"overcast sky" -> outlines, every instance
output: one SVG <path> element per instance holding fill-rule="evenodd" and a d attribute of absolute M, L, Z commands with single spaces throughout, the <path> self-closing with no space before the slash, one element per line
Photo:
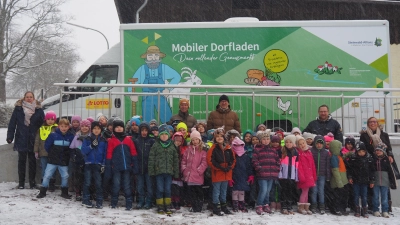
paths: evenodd
<path fill-rule="evenodd" d="M 98 30 L 104 34 L 108 40 L 110 48 L 119 42 L 119 20 L 115 5 L 113 0 L 70 0 L 60 8 L 64 13 L 75 17 L 69 22 Z M 71 43 L 72 42 L 78 46 L 78 52 L 82 60 L 77 66 L 77 70 L 82 73 L 99 57 L 105 52 L 107 51 L 107 45 L 103 36 L 97 32 L 68 25 L 73 31 Z"/>

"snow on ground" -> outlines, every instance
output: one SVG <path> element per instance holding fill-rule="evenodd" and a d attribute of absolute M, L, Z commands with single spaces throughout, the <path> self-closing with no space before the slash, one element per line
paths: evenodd
<path fill-rule="evenodd" d="M 7 128 L 0 128 L 0 145 L 2 145 L 7 144 L 6 140 L 7 136 Z"/>
<path fill-rule="evenodd" d="M 110 203 L 105 201 L 103 209 L 90 209 L 83 207 L 80 203 L 73 200 L 67 200 L 60 197 L 60 190 L 49 194 L 44 199 L 37 199 L 38 190 L 32 190 L 28 189 L 20 190 L 16 189 L 17 183 L 0 183 L 0 224 L 55 224 L 59 225 L 70 224 L 152 224 L 183 224 L 188 225 L 197 224 L 201 225 L 216 224 L 220 225 L 225 224 L 237 225 L 278 224 L 282 223 L 286 225 L 291 224 L 313 225 L 322 224 L 326 225 L 331 224 L 339 225 L 346 224 L 350 225 L 357 224 L 361 224 L 365 225 L 370 224 L 400 224 L 400 219 L 396 216 L 400 214 L 400 208 L 394 208 L 394 217 L 388 218 L 381 218 L 370 216 L 370 218 L 357 218 L 353 216 L 315 215 L 308 216 L 298 214 L 287 216 L 277 213 L 270 215 L 259 216 L 252 210 L 248 213 L 236 213 L 232 215 L 219 217 L 211 215 L 209 211 L 205 211 L 202 213 L 189 213 L 187 207 L 169 217 L 155 213 L 155 207 L 151 210 L 139 210 L 125 211 L 123 206 L 125 201 L 120 197 L 120 207 L 116 209 L 112 209 L 106 206 Z"/>

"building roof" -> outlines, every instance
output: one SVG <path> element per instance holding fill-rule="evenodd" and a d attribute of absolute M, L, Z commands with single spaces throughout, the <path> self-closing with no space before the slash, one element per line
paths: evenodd
<path fill-rule="evenodd" d="M 232 17 L 255 17 L 262 21 L 275 20 L 381 20 L 388 20 L 390 29 L 390 38 L 391 44 L 399 44 L 400 40 L 400 0 L 390 1 L 345 0 L 282 0 L 278 1 L 274 0 L 161 0 L 153 1 L 149 0 L 147 4 L 140 13 L 140 23 L 178 22 L 192 22 L 215 21 L 223 21 Z M 144 1 L 114 0 L 119 17 L 120 23 L 136 23 L 136 12 Z"/>

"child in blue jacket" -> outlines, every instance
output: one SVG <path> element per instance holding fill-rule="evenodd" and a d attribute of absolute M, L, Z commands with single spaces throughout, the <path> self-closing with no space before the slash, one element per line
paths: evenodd
<path fill-rule="evenodd" d="M 93 205 L 90 199 L 89 187 L 93 176 L 96 190 L 96 208 L 101 210 L 103 201 L 103 195 L 101 177 L 100 173 L 104 172 L 105 158 L 106 151 L 107 147 L 107 142 L 101 135 L 102 130 L 100 125 L 98 121 L 94 121 L 91 125 L 92 132 L 89 137 L 86 137 L 83 142 L 81 150 L 83 154 L 85 162 L 84 173 L 84 177 L 83 194 L 82 205 L 92 209 Z"/>

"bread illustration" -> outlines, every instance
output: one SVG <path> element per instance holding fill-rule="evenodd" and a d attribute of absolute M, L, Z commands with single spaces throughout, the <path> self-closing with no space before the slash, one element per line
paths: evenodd
<path fill-rule="evenodd" d="M 263 76 L 264 78 L 264 72 L 262 70 L 254 69 L 249 69 L 247 72 L 248 79 L 249 78 L 254 78 L 259 80 L 260 82 L 262 79 Z"/>

